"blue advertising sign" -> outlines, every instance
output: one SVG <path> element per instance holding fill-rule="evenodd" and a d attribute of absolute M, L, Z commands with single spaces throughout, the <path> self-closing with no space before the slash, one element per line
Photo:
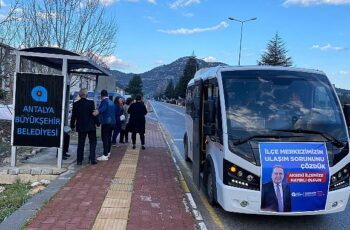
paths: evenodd
<path fill-rule="evenodd" d="M 329 185 L 329 168 L 327 152 L 325 143 L 282 142 L 266 142 L 259 144 L 259 148 L 261 160 L 261 210 L 275 212 L 299 212 L 324 210 L 327 198 Z"/>
<path fill-rule="evenodd" d="M 25 73 L 16 73 L 16 80 L 15 109 L 14 118 L 13 141 L 13 145 L 18 146 L 54 147 L 60 147 L 61 140 L 60 139 L 62 118 L 63 82 L 63 76 Z"/>

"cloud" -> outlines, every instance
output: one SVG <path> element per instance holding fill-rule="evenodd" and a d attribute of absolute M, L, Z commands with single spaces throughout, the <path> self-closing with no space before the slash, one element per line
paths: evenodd
<path fill-rule="evenodd" d="M 13 11 L 20 14 L 23 13 L 23 9 L 21 8 L 17 8 Z"/>
<path fill-rule="evenodd" d="M 147 2 L 155 5 L 157 4 L 156 0 L 147 0 Z"/>
<path fill-rule="evenodd" d="M 349 74 L 349 71 L 345 70 L 340 70 L 339 73 L 339 75 L 344 75 L 342 76 L 347 75 Z"/>
<path fill-rule="evenodd" d="M 38 17 L 45 19 L 53 18 L 57 18 L 58 14 L 56 13 L 43 12 L 39 12 L 35 15 Z"/>
<path fill-rule="evenodd" d="M 350 0 L 287 0 L 283 2 L 283 6 L 296 5 L 308 6 L 317 5 L 339 5 L 350 4 Z"/>
<path fill-rule="evenodd" d="M 327 51 L 331 50 L 336 51 L 340 51 L 345 50 L 345 48 L 337 46 L 333 46 L 330 44 L 329 44 L 322 46 L 318 45 L 314 45 L 310 48 L 314 49 L 318 49 L 322 51 Z"/>
<path fill-rule="evenodd" d="M 195 15 L 192 13 L 183 13 L 182 15 L 186 17 L 193 17 Z"/>
<path fill-rule="evenodd" d="M 105 6 L 108 6 L 114 4 L 112 3 L 119 1 L 117 0 L 100 0 L 100 3 Z"/>
<path fill-rule="evenodd" d="M 114 55 L 110 55 L 110 56 L 103 57 L 102 60 L 105 63 L 112 69 L 126 69 L 131 67 L 131 65 L 123 60 Z"/>
<path fill-rule="evenodd" d="M 148 17 L 144 17 L 153 23 L 160 23 L 160 21 L 156 19 L 157 18 L 150 16 L 146 16 Z"/>
<path fill-rule="evenodd" d="M 154 62 L 156 63 L 154 64 L 159 65 L 163 65 L 164 64 L 164 60 L 158 60 Z"/>
<path fill-rule="evenodd" d="M 172 9 L 176 9 L 180 8 L 187 7 L 193 4 L 200 4 L 200 0 L 176 0 L 176 1 L 170 4 L 170 8 Z"/>
<path fill-rule="evenodd" d="M 196 28 L 190 29 L 186 28 L 182 28 L 170 30 L 166 30 L 160 29 L 157 31 L 160 32 L 168 34 L 178 34 L 185 35 L 190 34 L 201 33 L 205 32 L 214 31 L 226 28 L 230 25 L 227 22 L 223 21 L 217 25 L 212 27 L 202 28 Z"/>
<path fill-rule="evenodd" d="M 203 58 L 204 61 L 209 62 L 216 62 L 217 60 L 215 57 L 209 56 L 205 58 Z"/>
<path fill-rule="evenodd" d="M 119 2 L 123 2 L 121 1 L 126 2 L 137 3 L 140 1 L 138 0 L 100 0 L 100 3 L 105 6 L 109 6 L 113 4 L 114 3 Z M 155 2 L 155 0 L 148 0 L 148 2 Z"/>

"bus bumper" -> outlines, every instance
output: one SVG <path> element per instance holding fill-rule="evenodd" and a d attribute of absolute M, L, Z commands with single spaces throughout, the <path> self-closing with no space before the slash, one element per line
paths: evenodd
<path fill-rule="evenodd" d="M 292 216 L 309 215 L 317 215 L 333 213 L 344 211 L 346 207 L 350 193 L 350 187 L 348 187 L 334 191 L 329 192 L 328 195 L 326 205 L 326 209 L 321 211 L 297 212 L 273 212 L 261 211 L 260 207 L 261 203 L 261 195 L 260 191 L 256 191 L 243 189 L 238 188 L 224 185 L 221 186 L 217 185 L 217 200 L 224 210 L 229 212 L 244 213 L 249 214 L 272 215 Z"/>

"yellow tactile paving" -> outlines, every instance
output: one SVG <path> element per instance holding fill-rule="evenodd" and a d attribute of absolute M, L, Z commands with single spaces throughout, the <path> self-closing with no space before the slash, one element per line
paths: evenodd
<path fill-rule="evenodd" d="M 103 203 L 102 206 L 104 208 L 125 208 L 129 207 L 129 203 L 131 202 L 131 196 L 130 199 L 114 198 L 106 198 Z"/>
<path fill-rule="evenodd" d="M 135 150 L 130 148 L 127 149 L 118 169 L 111 183 L 104 201 L 95 221 L 93 228 L 95 230 L 107 230 L 111 229 L 118 230 L 127 230 L 127 224 L 128 216 L 131 204 L 131 199 L 136 171 L 139 154 L 139 150 Z"/>
<path fill-rule="evenodd" d="M 97 219 L 128 219 L 129 207 L 125 208 L 106 208 L 102 207 L 97 217 Z"/>
<path fill-rule="evenodd" d="M 133 165 L 127 164 L 129 165 L 123 164 L 119 167 L 118 172 L 121 171 L 131 172 L 136 171 L 136 169 L 137 165 Z"/>
<path fill-rule="evenodd" d="M 135 172 L 130 172 L 124 171 L 118 172 L 115 177 L 121 178 L 132 179 L 135 177 L 136 170 L 133 171 Z"/>
<path fill-rule="evenodd" d="M 108 229 L 119 230 L 125 230 L 127 227 L 127 220 L 119 219 L 112 219 L 114 220 L 108 219 L 97 219 L 94 224 L 93 229 L 96 230 L 104 230 Z"/>
<path fill-rule="evenodd" d="M 116 191 L 125 191 L 132 192 L 133 190 L 133 185 L 123 184 L 112 184 L 109 189 L 109 190 Z"/>
<path fill-rule="evenodd" d="M 106 196 L 106 198 L 111 198 L 118 199 L 116 198 L 125 199 L 131 199 L 131 195 L 133 195 L 129 192 L 125 191 L 121 191 L 109 190 Z"/>
<path fill-rule="evenodd" d="M 133 184 L 133 179 L 125 178 L 115 178 L 112 180 L 112 184 Z"/>
<path fill-rule="evenodd" d="M 135 162 L 137 160 L 133 159 L 128 159 L 124 161 L 123 160 L 123 164 L 131 164 L 136 165 Z"/>

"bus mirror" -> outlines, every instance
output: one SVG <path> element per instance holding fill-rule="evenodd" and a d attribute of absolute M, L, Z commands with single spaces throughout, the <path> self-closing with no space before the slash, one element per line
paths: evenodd
<path fill-rule="evenodd" d="M 205 124 L 203 127 L 204 136 L 211 136 L 215 134 L 215 126 L 214 126 L 210 124 Z"/>
<path fill-rule="evenodd" d="M 215 104 L 213 100 L 209 100 L 204 102 L 204 122 L 207 123 L 214 123 L 215 121 Z"/>
<path fill-rule="evenodd" d="M 345 104 L 343 108 L 343 110 L 346 121 L 348 128 L 350 125 L 350 104 Z"/>

